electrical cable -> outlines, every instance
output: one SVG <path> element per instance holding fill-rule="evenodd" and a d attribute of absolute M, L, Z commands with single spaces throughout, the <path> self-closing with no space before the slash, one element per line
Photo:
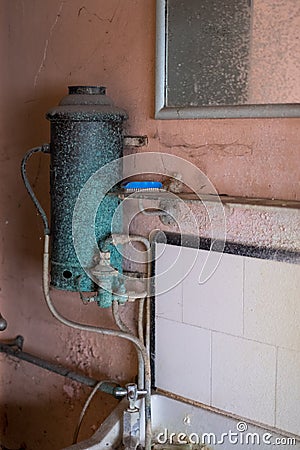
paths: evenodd
<path fill-rule="evenodd" d="M 147 274 L 147 284 L 146 295 L 140 294 L 139 304 L 138 321 L 138 336 L 141 342 L 144 344 L 143 328 L 144 314 L 144 305 L 145 301 L 143 297 L 146 297 L 146 330 L 145 335 L 146 348 L 149 355 L 150 349 L 150 288 L 151 266 L 151 254 L 150 256 L 151 245 L 148 239 L 142 236 L 134 235 L 118 234 L 108 238 L 104 243 L 104 249 L 107 251 L 108 246 L 113 243 L 115 245 L 120 244 L 124 244 L 134 242 L 139 242 L 144 245 L 145 249 L 146 256 Z"/>
<path fill-rule="evenodd" d="M 132 331 L 129 328 L 122 320 L 119 313 L 119 304 L 117 300 L 113 300 L 112 305 L 112 314 L 116 324 L 120 330 L 130 334 L 134 335 Z M 138 363 L 138 388 L 143 390 L 144 386 L 144 365 L 142 356 L 140 352 L 141 351 L 137 351 Z"/>
<path fill-rule="evenodd" d="M 44 226 L 44 235 L 50 235 L 50 230 L 48 220 L 45 212 L 38 200 L 31 186 L 27 176 L 27 162 L 33 154 L 38 152 L 49 153 L 49 147 L 48 143 L 38 147 L 33 148 L 27 152 L 22 160 L 21 167 L 21 171 L 22 177 L 25 187 L 27 191 L 38 211 L 42 219 Z"/>
<path fill-rule="evenodd" d="M 45 300 L 50 311 L 55 318 L 65 325 L 78 330 L 94 332 L 98 334 L 119 337 L 131 341 L 141 353 L 143 359 L 145 370 L 145 388 L 146 392 L 145 399 L 145 450 L 151 450 L 152 431 L 151 424 L 151 368 L 150 359 L 147 350 L 137 337 L 127 333 L 120 331 L 82 324 L 68 319 L 61 315 L 57 310 L 52 302 L 49 287 L 49 235 L 45 234 L 43 264 L 43 291 Z"/>
<path fill-rule="evenodd" d="M 51 299 L 49 287 L 49 242 L 50 228 L 46 214 L 34 193 L 27 177 L 26 167 L 28 159 L 35 153 L 41 152 L 45 153 L 49 153 L 49 143 L 42 146 L 33 148 L 26 153 L 22 161 L 21 168 L 22 177 L 27 191 L 41 216 L 44 226 L 44 239 L 43 272 L 43 291 L 45 300 L 50 311 L 55 318 L 63 324 L 78 330 L 95 332 L 102 335 L 115 336 L 131 341 L 136 347 L 142 358 L 145 371 L 145 388 L 146 392 L 145 401 L 145 450 L 151 450 L 152 431 L 151 426 L 151 367 L 149 353 L 149 348 L 145 347 L 139 338 L 130 333 L 81 324 L 66 318 L 57 311 Z M 149 252 L 149 241 L 145 238 L 136 235 L 132 240 L 137 240 L 144 243 Z M 87 408 L 94 395 L 91 393 L 81 420 L 82 421 Z M 150 299 L 147 297 L 148 303 Z"/>
<path fill-rule="evenodd" d="M 74 432 L 72 444 L 76 444 L 78 439 L 78 437 L 83 420 L 87 410 L 90 404 L 96 393 L 102 384 L 106 383 L 110 383 L 114 381 L 108 380 L 103 380 L 96 383 L 96 384 L 87 399 L 84 405 L 80 414 L 79 419 Z M 118 384 L 117 382 L 114 383 Z"/>

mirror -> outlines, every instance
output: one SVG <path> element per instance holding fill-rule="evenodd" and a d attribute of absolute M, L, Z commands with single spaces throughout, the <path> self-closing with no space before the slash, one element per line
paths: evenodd
<path fill-rule="evenodd" d="M 156 111 L 155 115 L 156 119 L 201 118 L 269 117 L 300 117 L 300 47 L 299 43 L 300 25 L 300 6 L 297 0 L 157 0 Z"/>

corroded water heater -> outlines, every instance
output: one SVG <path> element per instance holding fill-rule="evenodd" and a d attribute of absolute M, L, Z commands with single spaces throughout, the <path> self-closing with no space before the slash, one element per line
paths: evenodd
<path fill-rule="evenodd" d="M 89 178 L 100 168 L 123 155 L 123 123 L 127 116 L 125 111 L 116 107 L 106 95 L 106 87 L 98 86 L 70 86 L 68 95 L 62 99 L 58 106 L 49 110 L 46 116 L 51 123 L 51 132 L 50 147 L 44 146 L 34 150 L 39 151 L 50 152 L 51 161 L 50 166 L 51 224 L 51 285 L 56 288 L 69 291 L 88 292 L 98 291 L 97 301 L 100 306 L 110 306 L 112 301 L 112 294 L 96 286 L 81 266 L 76 255 L 72 237 L 72 219 L 75 203 L 82 189 Z M 117 196 L 111 195 L 104 198 L 98 210 L 95 222 L 95 236 L 99 244 L 111 235 L 111 225 L 113 215 L 119 203 Z M 122 259 L 116 249 L 112 248 L 110 256 L 110 264 L 122 273 Z M 25 183 L 32 196 L 34 195 L 26 177 L 26 164 L 30 151 L 24 158 L 22 166 L 22 172 Z M 35 197 L 33 199 L 41 213 L 41 208 Z"/>

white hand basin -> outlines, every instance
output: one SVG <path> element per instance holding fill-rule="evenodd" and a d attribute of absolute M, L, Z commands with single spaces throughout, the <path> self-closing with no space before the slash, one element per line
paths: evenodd
<path fill-rule="evenodd" d="M 161 394 L 152 394 L 152 430 L 153 442 L 160 445 L 154 445 L 158 450 L 178 448 L 178 443 L 182 444 L 182 449 L 213 449 L 232 450 L 236 449 L 251 450 L 255 449 L 268 450 L 273 447 L 282 448 L 286 450 L 300 450 L 300 441 L 292 437 L 288 437 L 264 428 L 248 424 L 246 420 L 238 420 L 206 409 L 173 399 Z M 118 449 L 122 441 L 122 413 L 129 403 L 124 398 L 89 440 L 68 447 L 64 450 L 97 450 Z M 141 406 L 141 439 L 143 444 L 143 429 L 144 425 L 142 401 L 138 401 Z M 189 446 L 183 445 L 190 442 Z"/>

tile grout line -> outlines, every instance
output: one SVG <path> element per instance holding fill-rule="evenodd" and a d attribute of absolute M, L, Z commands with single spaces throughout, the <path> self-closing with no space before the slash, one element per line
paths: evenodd
<path fill-rule="evenodd" d="M 210 331 L 216 334 L 220 334 L 224 335 L 249 342 L 252 342 L 260 344 L 274 348 L 275 344 L 273 343 L 261 341 L 256 339 L 247 337 L 248 336 L 243 336 L 240 334 L 232 334 L 226 331 L 209 328 L 202 326 L 197 325 L 188 321 L 178 322 L 178 320 L 170 319 L 169 318 L 160 316 L 162 318 L 170 321 L 179 323 L 203 330 Z M 299 352 L 293 348 L 287 347 L 282 347 L 282 348 L 296 352 Z"/>

